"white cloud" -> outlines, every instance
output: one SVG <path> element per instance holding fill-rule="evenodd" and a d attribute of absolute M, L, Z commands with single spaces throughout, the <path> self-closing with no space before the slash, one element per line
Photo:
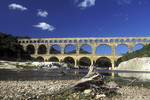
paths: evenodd
<path fill-rule="evenodd" d="M 90 7 L 95 5 L 95 1 L 97 0 L 86 0 L 82 1 L 81 3 L 79 3 L 78 7 L 85 8 Z M 75 2 L 80 2 L 77 0 L 75 0 Z"/>
<path fill-rule="evenodd" d="M 54 31 L 52 30 L 57 29 L 53 26 L 51 26 L 51 25 L 44 22 L 42 22 L 37 25 L 33 25 L 34 27 L 41 28 L 43 30 Z"/>
<path fill-rule="evenodd" d="M 27 8 L 22 6 L 23 5 L 13 4 L 15 3 L 8 5 L 9 9 L 14 9 L 12 10 L 18 9 L 23 11 L 28 9 Z"/>
<path fill-rule="evenodd" d="M 43 11 L 40 9 L 39 8 L 37 15 L 43 17 L 47 17 L 48 16 L 48 12 L 47 11 Z"/>

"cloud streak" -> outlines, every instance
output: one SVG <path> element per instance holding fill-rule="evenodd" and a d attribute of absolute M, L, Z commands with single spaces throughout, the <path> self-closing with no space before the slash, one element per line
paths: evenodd
<path fill-rule="evenodd" d="M 78 7 L 82 7 L 80 8 L 84 9 L 88 7 L 94 6 L 96 1 L 97 0 L 84 0 L 78 4 Z M 78 3 L 80 1 L 78 0 L 74 0 L 75 3 Z"/>
<path fill-rule="evenodd" d="M 132 0 L 116 0 L 116 1 L 119 5 L 126 4 L 131 4 Z"/>
<path fill-rule="evenodd" d="M 44 22 L 42 22 L 37 25 L 33 25 L 33 27 L 36 27 L 41 29 L 44 30 L 52 31 L 56 29 L 55 27 L 51 25 Z"/>
<path fill-rule="evenodd" d="M 39 8 L 37 15 L 43 17 L 47 17 L 48 16 L 48 12 L 47 11 L 43 11 L 40 9 Z"/>
<path fill-rule="evenodd" d="M 22 5 L 17 4 L 13 3 L 13 4 L 8 5 L 9 9 L 16 10 L 17 9 L 23 11 L 27 10 L 27 8 L 22 6 Z"/>

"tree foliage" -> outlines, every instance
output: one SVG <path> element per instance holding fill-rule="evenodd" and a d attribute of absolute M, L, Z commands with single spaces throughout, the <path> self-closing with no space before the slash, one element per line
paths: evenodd
<path fill-rule="evenodd" d="M 0 31 L 0 60 L 26 60 L 32 58 L 28 55 L 26 55 L 28 54 L 24 51 L 22 46 L 16 43 L 17 41 L 17 39 L 24 38 L 28 38 L 30 37 L 15 36 L 13 36 L 9 34 L 1 33 Z"/>
<path fill-rule="evenodd" d="M 50 50 L 50 54 L 59 54 L 62 53 L 58 50 L 57 50 L 53 47 L 51 47 Z"/>

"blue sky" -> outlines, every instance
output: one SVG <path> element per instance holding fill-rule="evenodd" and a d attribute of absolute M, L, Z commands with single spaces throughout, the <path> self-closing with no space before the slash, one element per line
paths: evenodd
<path fill-rule="evenodd" d="M 0 0 L 0 8 L 1 6 L 0 13 L 0 32 L 6 33 L 19 36 L 28 36 L 32 38 L 46 38 L 69 37 L 106 37 L 141 36 L 150 36 L 150 0 Z"/>
<path fill-rule="evenodd" d="M 149 36 L 150 32 L 150 0 L 0 0 L 0 7 L 1 5 L 0 14 L 0 31 L 4 33 L 15 35 L 24 36 L 28 36 L 32 38 L 44 38 L 49 37 L 47 38 L 60 37 L 110 37 L 133 36 Z"/>

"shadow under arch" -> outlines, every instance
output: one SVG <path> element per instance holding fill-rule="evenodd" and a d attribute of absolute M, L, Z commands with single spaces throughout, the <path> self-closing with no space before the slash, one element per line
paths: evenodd
<path fill-rule="evenodd" d="M 133 46 L 133 51 L 135 51 L 143 48 L 144 46 L 144 44 L 139 43 Z"/>
<path fill-rule="evenodd" d="M 115 63 L 115 67 L 118 67 L 119 65 L 122 61 L 122 57 L 120 57 L 120 59 L 119 57 Z"/>
<path fill-rule="evenodd" d="M 56 57 L 50 57 L 48 60 L 48 61 L 53 62 L 59 62 L 59 59 Z"/>
<path fill-rule="evenodd" d="M 79 62 L 79 66 L 83 66 L 87 67 L 91 66 L 91 60 L 87 57 L 83 57 L 81 58 L 80 58 Z"/>
<path fill-rule="evenodd" d="M 115 52 L 117 55 L 121 54 L 125 54 L 129 52 L 129 49 L 127 45 L 125 44 L 121 44 L 117 45 L 117 47 L 115 48 Z"/>
<path fill-rule="evenodd" d="M 38 54 L 46 54 L 46 46 L 44 45 L 40 45 L 38 48 Z"/>
<path fill-rule="evenodd" d="M 40 56 L 35 59 L 38 61 L 44 61 L 44 58 Z"/>
<path fill-rule="evenodd" d="M 50 48 L 50 52 L 48 53 L 53 54 L 61 54 L 61 47 L 59 45 L 55 44 L 56 45 L 52 45 Z"/>
<path fill-rule="evenodd" d="M 34 54 L 35 53 L 35 49 L 34 45 L 30 44 L 31 45 L 27 45 L 26 53 L 27 52 L 29 54 Z"/>
<path fill-rule="evenodd" d="M 67 54 L 76 54 L 76 46 L 72 44 L 69 44 L 65 46 L 64 53 Z"/>
<path fill-rule="evenodd" d="M 80 48 L 80 49 L 79 53 L 82 54 L 92 54 L 92 47 L 88 44 L 83 44 Z"/>
<path fill-rule="evenodd" d="M 75 61 L 74 58 L 70 57 L 65 57 L 63 60 L 63 62 L 68 64 L 75 65 Z"/>
<path fill-rule="evenodd" d="M 107 68 L 112 67 L 112 64 L 110 59 L 106 57 L 101 57 L 97 59 L 95 65 L 96 67 L 101 68 L 106 68 L 109 69 Z"/>
<path fill-rule="evenodd" d="M 99 45 L 96 49 L 95 53 L 98 54 L 108 54 L 106 55 L 111 54 L 112 54 L 112 51 L 110 46 L 106 44 L 103 44 Z"/>

